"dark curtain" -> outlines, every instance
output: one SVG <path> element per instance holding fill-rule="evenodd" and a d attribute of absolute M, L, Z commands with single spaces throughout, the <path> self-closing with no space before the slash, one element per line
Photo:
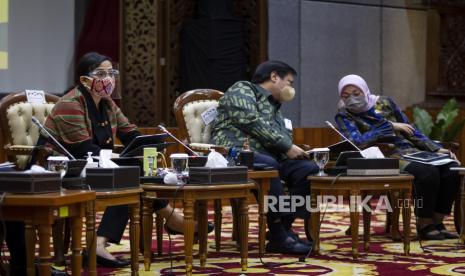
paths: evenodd
<path fill-rule="evenodd" d="M 244 27 L 244 21 L 233 16 L 233 0 L 197 0 L 196 19 L 185 22 L 181 31 L 181 92 L 199 88 L 210 88 L 224 91 L 237 81 L 246 79 L 246 72 L 248 63 L 245 50 Z"/>
<path fill-rule="evenodd" d="M 110 57 L 115 62 L 119 62 L 119 1 L 115 0 L 91 0 L 87 9 L 85 17 L 85 22 L 81 31 L 76 47 L 76 53 L 75 57 L 77 62 L 85 53 L 93 51 Z"/>
<path fill-rule="evenodd" d="M 201 19 L 195 19 L 185 24 L 181 32 L 181 91 L 184 92 L 192 89 L 205 88 L 210 88 L 224 91 L 237 81 L 246 79 L 247 60 L 244 48 L 244 41 L 243 20 L 237 19 L 213 19 L 203 18 Z"/>

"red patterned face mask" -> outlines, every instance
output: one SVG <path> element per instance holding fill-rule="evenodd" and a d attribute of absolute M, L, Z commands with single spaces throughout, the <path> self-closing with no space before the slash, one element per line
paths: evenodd
<path fill-rule="evenodd" d="M 111 95 L 114 89 L 115 85 L 115 79 L 112 77 L 106 77 L 102 79 L 94 78 L 93 79 L 92 84 L 90 90 L 92 93 L 97 95 L 101 97 L 107 97 Z"/>

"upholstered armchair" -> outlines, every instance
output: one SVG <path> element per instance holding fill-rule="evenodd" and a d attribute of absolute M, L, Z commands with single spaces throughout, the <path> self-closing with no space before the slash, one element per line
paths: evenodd
<path fill-rule="evenodd" d="M 211 89 L 196 89 L 184 93 L 177 98 L 174 104 L 174 111 L 176 120 L 179 130 L 180 139 L 188 143 L 193 150 L 203 152 L 208 152 L 209 149 L 216 146 L 209 143 L 212 124 L 206 125 L 203 120 L 201 114 L 210 108 L 217 108 L 219 99 L 223 96 L 223 93 L 219 91 Z"/>
<path fill-rule="evenodd" d="M 2 131 L 2 146 L 5 152 L 7 161 L 15 162 L 19 169 L 23 169 L 27 164 L 32 150 L 37 142 L 39 135 L 39 129 L 32 123 L 31 119 L 33 116 L 43 123 L 57 101 L 60 97 L 49 94 L 45 94 L 46 103 L 43 104 L 37 103 L 32 104 L 27 102 L 26 92 L 11 93 L 0 101 L 0 123 Z"/>

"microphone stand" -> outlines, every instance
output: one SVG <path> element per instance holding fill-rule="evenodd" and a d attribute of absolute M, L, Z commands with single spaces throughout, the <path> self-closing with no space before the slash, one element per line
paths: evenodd
<path fill-rule="evenodd" d="M 76 158 L 67 150 L 65 148 L 61 143 L 59 143 L 57 139 L 49 133 L 46 129 L 40 122 L 37 118 L 33 117 L 32 118 L 32 122 L 39 127 L 40 130 L 47 134 L 48 138 L 51 138 L 55 144 L 56 145 L 69 157 L 72 159 L 70 160 L 76 160 Z"/>
<path fill-rule="evenodd" d="M 194 151 L 184 143 L 177 138 L 172 134 L 164 127 L 162 125 L 158 125 L 158 126 L 163 132 L 167 134 L 184 147 L 190 152 L 194 155 L 198 157 L 200 155 Z"/>

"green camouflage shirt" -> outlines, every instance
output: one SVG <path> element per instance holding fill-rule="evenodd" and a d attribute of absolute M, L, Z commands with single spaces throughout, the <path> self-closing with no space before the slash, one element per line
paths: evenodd
<path fill-rule="evenodd" d="M 246 137 L 249 137 L 250 148 L 254 151 L 271 155 L 279 160 L 286 159 L 286 152 L 292 147 L 292 131 L 285 127 L 284 117 L 280 111 L 281 104 L 274 100 L 270 92 L 258 85 L 244 81 L 240 81 L 231 86 L 220 100 L 217 112 L 218 113 L 213 125 L 211 139 L 211 143 L 219 145 L 241 148 Z"/>

